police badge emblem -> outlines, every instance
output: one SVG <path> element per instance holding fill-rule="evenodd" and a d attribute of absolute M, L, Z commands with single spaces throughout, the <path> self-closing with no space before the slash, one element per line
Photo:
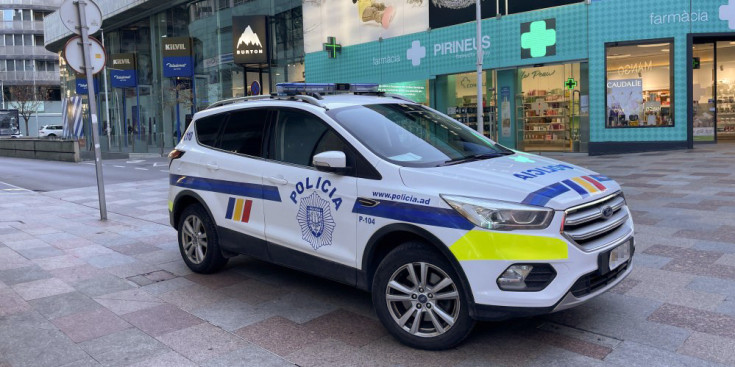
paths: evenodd
<path fill-rule="evenodd" d="M 300 205 L 297 215 L 297 219 L 301 228 L 302 238 L 312 246 L 316 250 L 323 246 L 331 245 L 333 232 L 335 227 L 335 223 L 329 207 L 329 202 L 321 198 L 315 191 L 309 196 L 301 198 Z"/>

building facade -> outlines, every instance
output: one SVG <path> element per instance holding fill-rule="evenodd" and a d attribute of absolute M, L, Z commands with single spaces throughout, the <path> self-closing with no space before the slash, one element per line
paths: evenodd
<path fill-rule="evenodd" d="M 607 0 L 591 1 L 559 0 L 547 1 L 517 0 L 510 3 L 483 0 L 482 38 L 476 41 L 475 2 L 411 0 L 403 2 L 385 1 L 385 8 L 362 9 L 357 2 L 346 1 L 340 6 L 327 0 L 303 2 L 307 82 L 379 82 L 384 89 L 409 95 L 475 128 L 477 124 L 476 51 L 483 50 L 483 132 L 507 146 L 527 151 L 587 152 L 598 154 L 692 147 L 696 143 L 726 142 L 735 136 L 735 0 Z M 329 44 L 338 45 L 338 53 L 324 50 Z"/>
<path fill-rule="evenodd" d="M 29 0 L 19 1 L 1 0 L 0 5 L 0 15 L 2 15 L 2 27 L 0 27 L 0 82 L 2 90 L 0 103 L 3 109 L 18 109 L 19 100 L 24 101 L 31 99 L 41 101 L 37 104 L 33 103 L 35 112 L 28 122 L 28 132 L 23 121 L 18 121 L 18 126 L 24 135 L 37 135 L 38 128 L 45 124 L 59 123 L 60 119 L 60 87 L 58 54 L 48 51 L 44 48 L 45 44 L 43 22 L 44 17 L 53 12 L 60 6 L 62 0 Z"/>
<path fill-rule="evenodd" d="M 177 1 L 119 0 L 115 1 L 97 1 L 103 16 L 102 30 L 93 36 L 103 43 L 107 56 L 107 69 L 96 76 L 103 151 L 120 152 L 161 153 L 176 145 L 193 113 L 219 100 L 254 93 L 269 93 L 279 81 L 304 81 L 304 58 L 302 30 L 301 0 L 221 0 Z M 237 64 L 233 42 L 233 18 L 255 16 L 265 20 L 264 32 L 256 35 L 263 58 L 255 62 Z M 72 34 L 62 24 L 58 14 L 54 13 L 45 19 L 46 49 L 59 53 Z M 85 82 L 66 66 L 62 65 L 61 76 L 62 94 L 64 98 L 84 94 L 84 89 L 77 86 Z M 181 63 L 170 61 L 166 44 L 175 38 L 188 52 Z M 125 70 L 114 60 L 131 60 L 133 73 Z M 170 76 L 176 65 L 183 66 L 184 76 Z M 89 134 L 88 122 L 84 133 Z M 243 35 L 235 34 L 235 40 Z M 129 78 L 124 83 L 121 78 Z"/>

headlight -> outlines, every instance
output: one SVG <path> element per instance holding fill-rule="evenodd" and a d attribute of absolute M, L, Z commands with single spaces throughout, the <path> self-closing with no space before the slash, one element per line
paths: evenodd
<path fill-rule="evenodd" d="M 553 217 L 553 209 L 525 205 L 502 201 L 459 196 L 447 195 L 440 196 L 453 208 L 471 222 L 479 227 L 495 230 L 538 229 L 542 229 L 548 227 Z"/>

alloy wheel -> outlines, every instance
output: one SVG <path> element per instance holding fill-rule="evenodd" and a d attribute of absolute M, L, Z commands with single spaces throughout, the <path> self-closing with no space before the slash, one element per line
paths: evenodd
<path fill-rule="evenodd" d="M 189 261 L 195 264 L 200 264 L 205 258 L 207 254 L 207 235 L 206 230 L 202 221 L 197 215 L 190 215 L 184 220 L 182 235 L 182 242 L 184 251 Z"/>

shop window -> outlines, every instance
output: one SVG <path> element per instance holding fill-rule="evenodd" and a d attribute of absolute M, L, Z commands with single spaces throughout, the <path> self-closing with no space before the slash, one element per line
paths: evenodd
<path fill-rule="evenodd" d="M 674 112 L 672 88 L 673 84 L 673 41 L 665 41 L 658 40 L 636 43 L 615 43 L 606 45 L 606 128 L 654 127 L 669 127 L 674 125 Z"/>

